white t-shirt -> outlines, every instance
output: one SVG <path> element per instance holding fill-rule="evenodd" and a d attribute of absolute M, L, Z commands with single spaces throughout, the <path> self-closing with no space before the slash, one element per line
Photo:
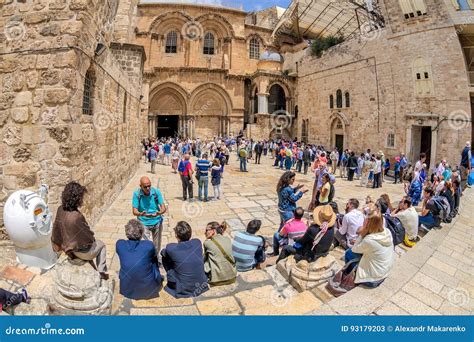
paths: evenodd
<path fill-rule="evenodd" d="M 357 209 L 353 209 L 343 217 L 341 228 L 339 230 L 339 234 L 346 235 L 347 245 L 352 248 L 351 240 L 356 240 L 358 236 L 357 232 L 359 228 L 363 226 L 364 222 L 364 216 L 362 212 Z"/>
<path fill-rule="evenodd" d="M 413 206 L 405 210 L 401 211 L 394 215 L 396 217 L 400 220 L 410 240 L 411 240 L 415 239 L 418 234 L 418 224 L 419 218 L 415 208 Z"/>

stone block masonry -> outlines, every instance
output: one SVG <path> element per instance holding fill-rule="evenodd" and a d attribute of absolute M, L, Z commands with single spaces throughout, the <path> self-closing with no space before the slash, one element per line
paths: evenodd
<path fill-rule="evenodd" d="M 59 203 L 63 186 L 72 180 L 76 180 L 88 188 L 83 210 L 90 223 L 94 223 L 128 181 L 136 168 L 140 155 L 140 141 L 145 134 L 145 120 L 142 116 L 140 101 L 143 67 L 143 48 L 130 45 L 112 45 L 113 23 L 117 10 L 118 0 L 64 0 L 27 2 L 19 1 L 3 1 L 0 5 L 0 27 L 4 28 L 0 33 L 0 138 L 0 227 L 2 224 L 3 206 L 9 194 L 16 190 L 25 188 L 36 189 L 42 182 L 50 186 L 49 202 L 54 213 Z M 120 56 L 130 57 L 130 62 L 125 61 Z M 101 43 L 105 50 L 97 49 Z M 86 106 L 91 111 L 86 115 Z"/>

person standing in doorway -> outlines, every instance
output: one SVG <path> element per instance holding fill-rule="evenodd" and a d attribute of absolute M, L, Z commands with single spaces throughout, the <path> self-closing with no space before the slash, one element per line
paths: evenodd
<path fill-rule="evenodd" d="M 183 201 L 186 201 L 189 195 L 189 199 L 193 199 L 193 183 L 192 179 L 193 171 L 191 163 L 189 160 L 191 155 L 185 154 L 180 162 L 178 166 L 178 171 L 180 175 L 182 184 L 183 192 Z"/>

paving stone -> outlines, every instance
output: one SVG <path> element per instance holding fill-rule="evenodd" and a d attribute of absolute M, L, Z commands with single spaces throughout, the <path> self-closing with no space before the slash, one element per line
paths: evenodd
<path fill-rule="evenodd" d="M 175 315 L 184 316 L 194 316 L 199 315 L 199 311 L 195 305 L 190 306 L 167 307 L 159 308 L 132 308 L 130 311 L 130 315 L 158 316 L 166 316 L 170 315 L 171 316 Z"/>
<path fill-rule="evenodd" d="M 319 308 L 322 303 L 308 291 L 294 295 L 291 291 L 291 295 L 285 296 L 285 292 L 281 293 L 271 286 L 265 286 L 250 290 L 241 292 L 235 295 L 244 309 L 244 314 L 249 315 L 286 315 L 284 314 L 301 315 L 310 312 Z"/>
<path fill-rule="evenodd" d="M 423 303 L 417 299 L 403 291 L 398 291 L 391 299 L 391 301 L 398 306 L 412 315 L 439 315 L 438 311 L 435 310 L 429 306 Z"/>
<path fill-rule="evenodd" d="M 198 300 L 202 299 L 202 298 L 223 297 L 228 296 L 233 293 L 238 289 L 238 286 L 237 281 L 236 283 L 228 285 L 215 286 L 211 286 L 209 290 L 200 295 L 197 299 Z"/>
<path fill-rule="evenodd" d="M 32 298 L 30 304 L 28 304 L 22 303 L 14 308 L 14 315 L 19 316 L 28 316 L 32 315 L 39 316 L 44 316 L 49 314 L 48 307 L 48 302 L 44 299 L 36 298 Z"/>
<path fill-rule="evenodd" d="M 23 286 L 27 285 L 33 278 L 35 274 L 29 271 L 19 268 L 20 267 L 7 266 L 2 270 L 1 274 L 1 278 L 15 282 Z"/>
<path fill-rule="evenodd" d="M 444 286 L 443 284 L 430 277 L 426 275 L 421 272 L 419 272 L 411 279 L 414 281 L 428 289 L 437 294 L 439 294 Z"/>
<path fill-rule="evenodd" d="M 159 297 L 153 299 L 145 300 L 133 300 L 132 303 L 133 306 L 138 308 L 151 307 L 166 307 L 179 306 L 192 305 L 194 302 L 193 298 L 181 298 L 177 299 L 168 294 L 166 291 L 162 290 L 159 294 Z"/>
<path fill-rule="evenodd" d="M 390 301 L 388 301 L 383 304 L 380 308 L 375 311 L 376 315 L 384 316 L 389 315 L 393 315 L 397 316 L 404 315 L 409 315 L 409 313 Z"/>
<path fill-rule="evenodd" d="M 241 313 L 241 309 L 235 298 L 231 296 L 226 297 L 221 297 L 221 298 L 199 301 L 196 304 L 199 311 L 201 315 L 237 315 Z"/>
<path fill-rule="evenodd" d="M 403 287 L 404 291 L 409 294 L 416 298 L 425 304 L 437 310 L 441 305 L 443 301 L 443 298 L 426 288 L 414 281 L 411 281 Z"/>
<path fill-rule="evenodd" d="M 263 282 L 268 280 L 272 280 L 269 274 L 263 270 L 257 270 L 255 269 L 250 271 L 244 272 L 239 272 L 238 277 L 242 280 L 247 283 L 256 283 Z"/>

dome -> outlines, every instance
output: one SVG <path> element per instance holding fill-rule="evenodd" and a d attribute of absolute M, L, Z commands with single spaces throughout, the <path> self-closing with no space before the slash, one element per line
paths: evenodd
<path fill-rule="evenodd" d="M 261 54 L 259 59 L 261 60 L 268 61 L 273 61 L 282 62 L 282 57 L 279 53 L 267 51 L 266 51 Z"/>

